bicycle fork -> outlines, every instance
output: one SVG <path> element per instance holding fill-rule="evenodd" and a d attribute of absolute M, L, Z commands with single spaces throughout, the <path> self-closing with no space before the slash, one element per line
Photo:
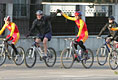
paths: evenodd
<path fill-rule="evenodd" d="M 29 56 L 27 57 L 33 58 L 35 50 L 35 47 L 30 48 L 33 50 L 29 50 Z"/>
<path fill-rule="evenodd" d="M 72 43 L 73 42 L 71 42 L 68 48 L 71 49 L 67 52 L 66 57 L 70 57 L 71 55 Z"/>

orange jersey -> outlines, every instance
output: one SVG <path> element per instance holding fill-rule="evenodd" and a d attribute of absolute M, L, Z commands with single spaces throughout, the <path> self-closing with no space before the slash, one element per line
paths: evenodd
<path fill-rule="evenodd" d="M 118 27 L 114 28 L 111 28 L 112 31 L 118 31 Z"/>
<path fill-rule="evenodd" d="M 12 43 L 13 42 L 15 44 L 16 44 L 20 37 L 19 31 L 17 25 L 15 23 L 11 22 L 8 26 L 8 24 L 4 24 L 3 28 L 0 30 L 0 36 L 6 28 L 10 31 L 10 35 L 7 36 L 7 38 L 11 36 L 13 39 Z"/>
<path fill-rule="evenodd" d="M 77 36 L 78 37 L 80 38 L 76 40 L 79 42 L 81 39 L 84 43 L 88 38 L 88 32 L 86 23 L 81 19 L 78 20 L 74 17 L 70 17 L 63 13 L 62 15 L 67 19 L 74 21 L 75 21 L 76 24 L 79 30 Z"/>
<path fill-rule="evenodd" d="M 12 22 L 8 25 L 9 24 L 4 24 L 3 28 L 0 30 L 0 36 L 6 28 L 11 32 L 10 35 L 11 37 L 13 34 L 14 33 L 19 33 L 19 31 L 16 24 Z"/>

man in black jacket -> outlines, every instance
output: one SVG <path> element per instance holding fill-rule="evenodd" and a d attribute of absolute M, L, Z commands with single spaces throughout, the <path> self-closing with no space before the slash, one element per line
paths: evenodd
<path fill-rule="evenodd" d="M 107 23 L 106 24 L 102 29 L 99 34 L 97 38 L 101 38 L 100 37 L 105 30 L 108 29 L 109 31 L 108 38 L 106 40 L 108 46 L 112 51 L 110 44 L 109 43 L 113 40 L 114 40 L 118 41 L 118 31 L 112 31 L 111 28 L 115 28 L 118 27 L 118 25 L 114 20 L 116 19 L 112 16 L 111 16 L 108 18 L 109 22 Z"/>
<path fill-rule="evenodd" d="M 31 34 L 34 29 L 37 29 L 39 32 L 35 41 L 35 45 L 38 46 L 40 45 L 38 44 L 42 41 L 43 41 L 44 49 L 44 53 L 45 53 L 43 57 L 43 58 L 47 58 L 47 42 L 51 40 L 52 33 L 51 24 L 51 19 L 55 17 L 56 17 L 56 16 L 58 12 L 55 13 L 49 16 L 43 15 L 43 12 L 40 10 L 39 9 L 36 13 L 36 15 L 37 19 L 34 20 L 31 28 L 28 34 L 27 33 L 27 37 Z"/>

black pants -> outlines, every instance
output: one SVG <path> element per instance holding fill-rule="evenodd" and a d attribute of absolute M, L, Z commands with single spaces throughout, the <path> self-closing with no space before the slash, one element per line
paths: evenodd
<path fill-rule="evenodd" d="M 14 50 L 17 56 L 18 52 L 14 44 L 11 44 L 11 45 Z"/>
<path fill-rule="evenodd" d="M 81 40 L 80 42 L 75 41 L 76 44 L 74 44 L 76 51 L 77 49 L 77 45 L 78 45 L 84 50 L 82 51 L 86 51 L 86 48 Z"/>

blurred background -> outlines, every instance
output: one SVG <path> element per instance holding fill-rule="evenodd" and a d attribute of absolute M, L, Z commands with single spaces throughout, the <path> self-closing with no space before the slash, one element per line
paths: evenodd
<path fill-rule="evenodd" d="M 33 21 L 36 17 L 35 12 L 40 9 L 41 10 L 42 10 L 45 15 L 49 15 L 55 12 L 56 12 L 57 9 L 60 9 L 65 13 L 70 16 L 74 16 L 75 11 L 82 11 L 83 17 L 82 15 L 82 19 L 87 23 L 87 25 L 89 33 L 89 38 L 87 42 L 86 43 L 89 47 L 95 50 L 99 46 L 95 47 L 94 45 L 100 45 L 100 41 L 96 40 L 96 37 L 100 31 L 103 26 L 107 23 L 108 19 L 109 16 L 112 15 L 115 17 L 116 22 L 118 22 L 118 0 L 0 0 L 0 27 L 1 29 L 4 24 L 4 20 L 3 22 L 4 17 L 8 15 L 11 16 L 13 22 L 15 22 L 18 26 L 21 35 L 21 39 L 23 38 L 24 41 L 23 42 L 27 44 L 24 38 L 24 35 L 26 35 L 28 31 L 31 27 Z M 63 49 L 66 45 L 64 40 L 62 39 L 69 37 L 74 37 L 75 35 L 76 30 L 75 27 L 76 26 L 75 22 L 67 20 L 62 16 L 59 13 L 56 18 L 53 20 L 52 21 L 52 29 L 53 35 L 52 42 L 50 42 L 49 45 L 55 47 L 57 51 L 59 51 Z M 4 36 L 5 36 L 10 33 L 6 30 L 3 35 Z M 37 33 L 37 31 L 35 30 L 32 35 L 36 35 Z M 51 43 L 54 42 L 58 45 L 55 46 L 54 44 Z M 107 31 L 106 32 L 105 30 L 104 35 L 107 35 Z M 22 44 L 22 39 L 20 43 Z M 103 42 L 102 40 L 101 42 Z M 64 44 L 61 44 L 62 43 Z"/>

